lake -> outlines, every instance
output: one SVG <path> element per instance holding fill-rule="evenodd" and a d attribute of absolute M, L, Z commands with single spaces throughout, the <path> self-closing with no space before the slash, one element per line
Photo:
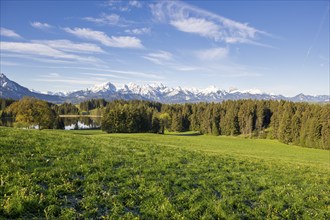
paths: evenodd
<path fill-rule="evenodd" d="M 66 116 L 64 117 L 60 117 L 64 125 L 64 129 L 67 130 L 89 129 L 100 129 L 101 127 L 101 117 L 93 116 L 81 116 L 83 117 L 77 116 Z M 13 127 L 14 125 L 14 119 L 10 117 L 5 117 L 0 119 L 0 126 Z"/>
<path fill-rule="evenodd" d="M 101 117 L 89 117 L 83 116 L 85 117 L 61 117 L 61 120 L 63 120 L 65 128 L 65 130 L 69 130 L 88 129 L 100 129 L 101 127 Z"/>

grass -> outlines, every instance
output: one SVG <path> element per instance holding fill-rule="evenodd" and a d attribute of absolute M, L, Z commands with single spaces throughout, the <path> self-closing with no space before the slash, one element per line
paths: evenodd
<path fill-rule="evenodd" d="M 275 141 L 229 137 L 197 136 L 193 133 L 160 135 L 148 134 L 106 134 L 100 131 L 41 131 L 0 128 L 0 218 L 29 218 L 63 219 L 74 218 L 136 219 L 330 219 L 329 158 L 329 151 L 317 150 L 285 145 Z"/>

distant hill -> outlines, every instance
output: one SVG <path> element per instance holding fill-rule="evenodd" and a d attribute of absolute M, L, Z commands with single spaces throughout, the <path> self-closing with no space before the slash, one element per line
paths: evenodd
<path fill-rule="evenodd" d="M 319 95 L 315 96 L 302 94 L 302 93 L 292 97 L 286 97 L 282 95 L 275 95 L 261 92 L 260 90 L 252 90 L 242 91 L 236 90 L 228 91 L 219 89 L 213 86 L 211 86 L 205 89 L 184 89 L 180 87 L 172 88 L 166 86 L 162 84 L 153 84 L 139 85 L 132 83 L 130 83 L 119 88 L 109 82 L 86 89 L 77 91 L 64 93 L 64 92 L 55 93 L 49 92 L 45 94 L 36 91 L 30 90 L 7 78 L 2 72 L 0 75 L 0 97 L 6 98 L 19 99 L 25 96 L 29 96 L 55 103 L 71 102 L 76 103 L 86 100 L 92 99 L 103 98 L 106 100 L 113 100 L 118 99 L 131 100 L 136 99 L 154 101 L 165 103 L 185 103 L 208 102 L 220 102 L 226 100 L 253 99 L 262 100 L 285 100 L 297 102 L 316 102 L 318 103 L 329 102 L 330 96 L 328 95 Z"/>

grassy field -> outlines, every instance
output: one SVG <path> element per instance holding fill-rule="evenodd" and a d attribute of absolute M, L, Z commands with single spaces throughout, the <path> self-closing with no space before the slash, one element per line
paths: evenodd
<path fill-rule="evenodd" d="M 160 135 L 150 134 L 106 134 L 99 131 L 50 131 L 23 130 L 0 127 L 0 218 L 32 218 L 63 219 L 73 218 L 138 219 L 330 219 L 330 191 L 329 186 L 330 156 L 328 151 L 285 145 L 276 141 L 268 140 L 247 139 L 236 137 L 199 136 L 192 133 Z"/>

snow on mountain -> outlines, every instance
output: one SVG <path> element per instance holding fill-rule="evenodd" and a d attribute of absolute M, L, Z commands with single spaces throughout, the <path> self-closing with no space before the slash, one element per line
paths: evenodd
<path fill-rule="evenodd" d="M 253 95 L 260 94 L 268 94 L 266 93 L 265 93 L 258 89 L 241 90 L 240 90 L 236 88 L 232 88 L 227 92 L 232 94 L 235 93 L 251 94 Z M 270 95 L 269 93 L 268 95 Z"/>
<path fill-rule="evenodd" d="M 26 96 L 34 97 L 40 99 L 56 103 L 64 102 L 64 101 L 60 96 L 52 95 L 42 94 L 33 90 L 32 91 L 27 88 L 22 86 L 15 82 L 8 79 L 2 72 L 0 75 L 0 97 L 7 98 L 16 99 L 20 99 Z"/>
<path fill-rule="evenodd" d="M 0 75 L 0 97 L 8 98 L 19 99 L 25 96 L 30 96 L 56 103 L 69 102 L 75 103 L 90 99 L 94 99 L 103 98 L 107 100 L 123 99 L 128 100 L 138 99 L 163 102 L 163 103 L 210 102 L 220 102 L 226 100 L 251 99 L 266 100 L 287 100 L 297 102 L 305 101 L 306 102 L 329 102 L 329 95 L 323 95 L 315 96 L 300 94 L 293 97 L 287 97 L 280 95 L 268 94 L 263 92 L 258 89 L 240 90 L 233 88 L 228 91 L 222 90 L 214 86 L 210 86 L 204 89 L 192 88 L 186 88 L 178 87 L 174 88 L 168 87 L 162 84 L 150 84 L 140 85 L 133 83 L 131 83 L 118 87 L 113 84 L 108 82 L 83 90 L 68 92 L 47 92 L 47 94 L 43 94 L 37 91 L 28 89 L 19 85 L 15 82 L 8 79 L 2 72 Z"/>
<path fill-rule="evenodd" d="M 245 93 L 257 95 L 255 94 L 261 94 L 265 93 L 258 89 L 250 89 L 248 90 L 238 91 L 241 93 Z"/>
<path fill-rule="evenodd" d="M 205 89 L 201 90 L 201 94 L 202 93 L 206 95 L 213 93 L 216 93 L 220 90 L 214 86 L 210 86 Z"/>
<path fill-rule="evenodd" d="M 108 92 L 106 91 L 116 92 L 117 89 L 116 89 L 115 85 L 111 84 L 113 83 L 108 82 L 107 83 L 99 84 L 101 85 L 96 85 L 93 87 L 87 90 L 89 90 L 93 92 L 93 93 L 102 92 Z"/>
<path fill-rule="evenodd" d="M 67 96 L 72 92 L 54 92 L 48 91 L 45 93 L 43 94 L 51 95 L 62 96 L 63 97 Z"/>

